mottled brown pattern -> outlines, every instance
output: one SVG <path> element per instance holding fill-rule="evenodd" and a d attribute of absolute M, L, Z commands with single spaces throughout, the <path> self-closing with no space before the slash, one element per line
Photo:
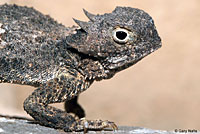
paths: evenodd
<path fill-rule="evenodd" d="M 30 85 L 37 88 L 24 102 L 24 109 L 29 114 L 40 124 L 50 127 L 62 129 L 66 131 L 86 131 L 90 129 L 99 130 L 109 127 L 113 129 L 118 129 L 114 122 L 98 120 L 87 120 L 84 118 L 85 114 L 83 109 L 77 102 L 78 95 L 85 90 L 96 80 L 108 79 L 114 76 L 118 72 L 127 68 L 133 65 L 149 54 L 161 47 L 161 40 L 155 28 L 153 20 L 148 14 L 141 10 L 128 7 L 117 7 L 112 13 L 101 15 L 94 15 L 84 10 L 85 14 L 90 20 L 89 22 L 75 21 L 81 28 L 73 26 L 68 28 L 58 23 L 48 16 L 44 15 L 32 8 L 22 7 L 15 5 L 1 5 L 0 10 L 0 82 L 5 83 L 10 83 L 26 85 Z M 50 103 L 65 102 L 66 111 L 60 110 L 49 105 Z"/>

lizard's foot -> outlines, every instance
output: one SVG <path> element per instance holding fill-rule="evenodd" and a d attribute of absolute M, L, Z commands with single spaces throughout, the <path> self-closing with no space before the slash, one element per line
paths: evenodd
<path fill-rule="evenodd" d="M 106 128 L 111 128 L 112 130 L 116 130 L 118 129 L 117 125 L 113 122 L 109 121 L 105 120 L 107 121 L 97 120 L 86 120 L 85 118 L 81 118 L 83 119 L 78 120 L 69 127 L 68 127 L 65 129 L 63 130 L 68 131 L 83 131 L 83 129 L 85 133 L 86 132 L 89 130 L 102 130 Z"/>

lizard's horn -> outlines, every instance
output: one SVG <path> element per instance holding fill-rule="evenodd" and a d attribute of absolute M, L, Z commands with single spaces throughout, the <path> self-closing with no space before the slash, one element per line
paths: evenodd
<path fill-rule="evenodd" d="M 73 18 L 73 19 L 77 25 L 78 24 L 83 30 L 85 30 L 87 33 L 89 26 L 88 22 L 81 21 Z"/>
<path fill-rule="evenodd" d="M 84 13 L 89 19 L 89 20 L 94 21 L 95 21 L 95 17 L 96 15 L 89 13 L 87 10 L 83 9 Z"/>

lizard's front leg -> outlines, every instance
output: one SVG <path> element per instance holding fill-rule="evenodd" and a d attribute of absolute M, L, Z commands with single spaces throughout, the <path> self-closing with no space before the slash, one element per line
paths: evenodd
<path fill-rule="evenodd" d="M 73 99 L 65 101 L 65 108 L 66 112 L 70 113 L 74 113 L 76 115 L 80 118 L 81 118 L 85 117 L 85 113 L 83 108 L 82 108 L 78 102 L 78 96 L 74 97 Z"/>
<path fill-rule="evenodd" d="M 85 80 L 83 76 L 74 70 L 62 69 L 60 70 L 59 70 L 56 78 L 50 80 L 43 85 L 37 89 L 26 99 L 24 103 L 24 107 L 25 111 L 33 117 L 39 124 L 50 127 L 55 128 L 62 129 L 66 131 L 80 131 L 84 130 L 85 131 L 89 129 L 96 129 L 100 130 L 107 127 L 111 127 L 115 130 L 116 126 L 113 122 L 98 120 L 91 120 L 79 119 L 77 116 L 73 115 L 61 110 L 48 105 L 48 104 L 62 102 L 73 99 L 75 97 L 83 91 L 89 87 L 90 83 L 86 81 Z"/>

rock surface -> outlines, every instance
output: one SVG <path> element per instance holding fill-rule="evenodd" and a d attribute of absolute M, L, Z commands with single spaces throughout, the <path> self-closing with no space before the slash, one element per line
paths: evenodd
<path fill-rule="evenodd" d="M 57 130 L 55 129 L 42 126 L 33 122 L 33 120 L 28 119 L 24 118 L 14 117 L 0 116 L 0 134 L 46 134 L 44 133 L 53 134 L 65 134 L 65 132 L 61 130 Z M 115 131 L 106 130 L 100 131 L 88 131 L 89 134 L 91 133 L 96 134 L 104 133 L 105 134 L 139 134 L 174 134 L 174 132 L 167 131 L 155 130 L 139 127 L 131 127 L 125 126 L 121 126 L 120 125 L 119 130 Z M 83 133 L 84 132 L 80 132 L 78 133 Z M 77 133 L 79 132 L 75 132 Z"/>

